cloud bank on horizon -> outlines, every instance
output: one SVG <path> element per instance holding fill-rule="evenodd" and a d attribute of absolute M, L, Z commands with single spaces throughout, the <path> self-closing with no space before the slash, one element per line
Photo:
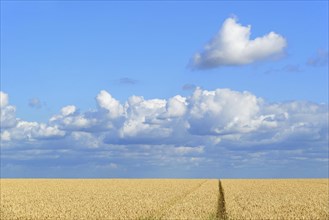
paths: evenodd
<path fill-rule="evenodd" d="M 227 18 L 224 22 L 220 30 L 210 42 L 205 45 L 203 51 L 197 53 L 193 56 L 190 64 L 193 69 L 208 69 L 223 66 L 231 66 L 248 64 L 270 58 L 283 52 L 283 49 L 287 46 L 287 42 L 285 38 L 275 32 L 271 32 L 261 37 L 258 37 L 252 40 L 250 39 L 251 31 L 251 25 L 245 26 L 238 23 L 236 18 Z"/>
<path fill-rule="evenodd" d="M 192 95 L 188 97 L 177 95 L 168 99 L 153 99 L 147 100 L 140 96 L 131 96 L 123 105 L 104 89 L 96 97 L 97 108 L 82 113 L 75 105 L 64 106 L 59 113 L 51 117 L 47 123 L 32 122 L 17 118 L 15 114 L 17 108 L 10 104 L 8 94 L 1 92 L 1 139 L 2 161 L 22 161 L 35 160 L 41 157 L 55 160 L 76 154 L 77 156 L 86 150 L 96 151 L 94 156 L 105 157 L 98 152 L 107 152 L 107 158 L 111 164 L 118 167 L 127 165 L 127 160 L 143 158 L 143 162 L 158 166 L 169 166 L 182 164 L 197 166 L 205 163 L 211 166 L 225 154 L 227 163 L 250 163 L 250 160 L 263 163 L 267 160 L 278 163 L 289 160 L 309 160 L 318 163 L 327 163 L 328 123 L 328 106 L 309 102 L 295 101 L 280 103 L 269 103 L 249 92 L 240 92 L 227 89 L 218 89 L 211 91 L 196 88 Z M 121 158 L 124 162 L 115 163 L 110 159 Z M 277 154 L 280 150 L 280 159 L 273 159 L 273 154 Z M 13 154 L 13 149 L 19 149 L 20 154 Z"/>

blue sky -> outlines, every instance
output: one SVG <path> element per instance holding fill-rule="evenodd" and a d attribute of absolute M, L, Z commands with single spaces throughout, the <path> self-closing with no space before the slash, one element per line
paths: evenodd
<path fill-rule="evenodd" d="M 328 173 L 328 1 L 258 2 L 196 2 L 170 2 L 52 1 L 1 1 L 1 150 L 1 175 L 8 177 L 232 177 L 326 177 Z"/>

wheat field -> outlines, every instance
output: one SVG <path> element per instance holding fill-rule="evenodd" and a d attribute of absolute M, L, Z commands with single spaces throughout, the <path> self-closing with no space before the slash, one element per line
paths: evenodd
<path fill-rule="evenodd" d="M 102 179 L 1 179 L 1 219 L 115 219 L 150 219 L 173 218 L 177 219 L 176 215 L 186 219 L 207 219 L 216 213 L 217 205 L 218 180 L 202 180 L 165 179 L 146 179 L 140 180 L 132 179 L 112 179 L 110 180 Z M 198 207 L 192 213 L 190 208 Z M 209 195 L 209 197 L 204 197 L 204 195 Z"/>
<path fill-rule="evenodd" d="M 329 219 L 329 179 L 271 179 L 239 180 L 235 179 L 233 180 L 221 180 L 222 186 L 224 193 L 226 214 L 228 219 L 306 219 L 310 220 L 317 219 Z"/>
<path fill-rule="evenodd" d="M 105 219 L 215 219 L 329 219 L 329 184 L 328 179 L 279 179 L 257 180 L 251 179 L 247 180 L 229 179 L 220 180 L 210 179 L 0 179 L 0 186 L 1 191 L 0 220 L 25 219 Z"/>

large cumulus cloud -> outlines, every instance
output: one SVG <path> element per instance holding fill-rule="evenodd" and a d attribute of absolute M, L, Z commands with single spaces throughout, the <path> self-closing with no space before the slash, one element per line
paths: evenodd
<path fill-rule="evenodd" d="M 87 153 L 88 157 L 111 158 L 116 161 L 108 161 L 119 165 L 118 158 L 124 159 L 124 164 L 129 164 L 133 157 L 138 163 L 148 161 L 149 165 L 190 163 L 195 165 L 217 163 L 224 160 L 228 163 L 236 164 L 239 157 L 241 162 L 249 160 L 266 163 L 259 158 L 273 157 L 279 151 L 289 159 L 294 158 L 307 158 L 319 161 L 327 161 L 322 157 L 327 154 L 328 136 L 328 105 L 302 101 L 294 101 L 279 103 L 269 103 L 249 92 L 241 92 L 228 89 L 218 89 L 210 91 L 197 88 L 190 96 L 184 97 L 179 95 L 166 99 L 145 99 L 141 96 L 132 96 L 125 103 L 121 103 L 103 89 L 96 97 L 97 108 L 82 113 L 75 105 L 64 106 L 59 113 L 51 117 L 47 123 L 31 122 L 16 118 L 15 107 L 9 104 L 8 94 L 1 92 L 1 148 L 6 149 L 12 149 L 29 150 L 29 156 L 32 149 L 56 151 L 60 155 L 71 158 L 72 151 L 79 155 L 87 149 L 98 149 L 93 153 Z M 2 157 L 6 158 L 8 151 L 3 151 Z"/>
<path fill-rule="evenodd" d="M 221 139 L 234 140 L 234 144 L 240 139 L 242 143 L 256 142 L 265 139 L 270 142 L 292 138 L 299 134 L 304 140 L 309 134 L 313 140 L 328 140 L 326 135 L 328 110 L 327 105 L 301 101 L 295 101 L 280 103 L 269 103 L 249 92 L 240 92 L 227 89 L 218 89 L 211 91 L 196 88 L 191 96 L 185 97 L 178 95 L 168 99 L 154 99 L 146 100 L 141 96 L 132 96 L 123 105 L 103 89 L 97 96 L 96 100 L 98 108 L 83 113 L 74 105 L 65 106 L 61 109 L 60 113 L 51 117 L 47 123 L 30 122 L 16 118 L 15 107 L 9 104 L 8 95 L 2 92 L 1 119 L 1 132 L 18 140 L 33 140 L 43 138 L 63 138 L 73 135 L 77 138 L 77 132 L 82 132 L 98 138 L 102 137 L 103 142 L 109 144 L 164 144 L 168 143 L 178 145 L 194 141 L 198 144 L 209 144 L 211 139 L 216 139 L 218 144 Z M 15 140 L 9 144 L 15 146 Z"/>

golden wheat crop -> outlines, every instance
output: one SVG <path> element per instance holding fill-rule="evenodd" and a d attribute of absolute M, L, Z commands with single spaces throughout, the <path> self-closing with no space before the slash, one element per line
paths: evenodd
<path fill-rule="evenodd" d="M 192 180 L 174 179 L 113 179 L 109 180 L 103 179 L 0 179 L 0 193 L 0 219 L 106 219 L 219 219 L 223 218 L 232 219 L 329 219 L 329 184 L 328 179 L 252 180 L 222 180 L 220 184 L 225 197 L 220 197 L 218 180 L 210 180 L 196 179 Z"/>
<path fill-rule="evenodd" d="M 210 216 L 216 209 L 216 201 L 217 195 L 216 188 L 210 188 L 218 182 L 215 180 L 188 180 L 166 179 L 145 179 L 141 180 L 119 179 L 106 180 L 104 179 L 43 179 L 1 179 L 1 219 L 93 219 L 157 219 L 166 216 L 175 218 L 176 216 L 170 215 L 166 211 L 172 208 L 173 212 L 186 217 L 192 216 L 200 219 Z M 212 198 L 208 202 L 203 193 Z M 182 210 L 176 205 L 183 202 Z M 195 207 L 195 213 L 189 209 Z"/>
<path fill-rule="evenodd" d="M 172 206 L 164 210 L 159 217 L 166 219 L 216 219 L 217 210 L 218 194 L 218 180 L 207 180 L 202 183 L 198 187 L 193 189 L 185 196 L 178 201 Z"/>
<path fill-rule="evenodd" d="M 238 180 L 221 180 L 224 193 L 226 212 L 228 219 L 324 219 L 322 220 L 329 219 L 329 184 L 328 179 L 281 179 L 275 180 L 271 179 L 245 180 Z"/>

